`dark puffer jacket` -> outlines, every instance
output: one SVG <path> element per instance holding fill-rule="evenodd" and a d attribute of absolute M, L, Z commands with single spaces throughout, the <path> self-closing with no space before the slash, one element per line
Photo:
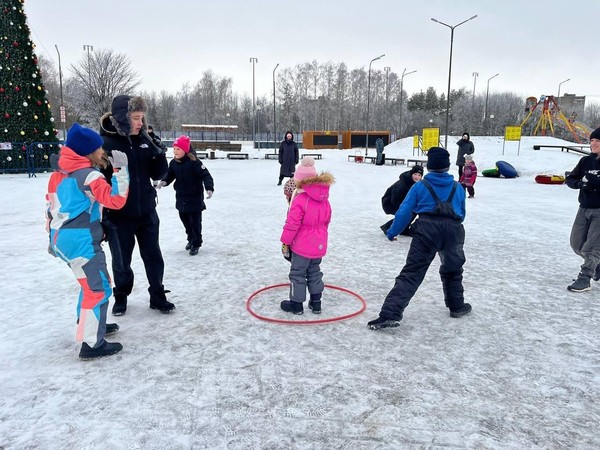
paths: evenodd
<path fill-rule="evenodd" d="M 386 214 L 396 214 L 403 200 L 404 200 L 410 189 L 415 183 L 412 177 L 411 170 L 403 172 L 400 176 L 399 180 L 388 188 L 381 200 L 383 209 Z"/>
<path fill-rule="evenodd" d="M 175 180 L 174 187 L 176 194 L 176 209 L 181 212 L 187 213 L 200 212 L 206 209 L 204 201 L 204 190 L 209 191 L 214 191 L 214 182 L 212 177 L 207 168 L 198 160 L 192 160 L 186 155 L 179 160 L 173 159 L 169 164 L 168 172 L 164 180 L 168 185 Z"/>
<path fill-rule="evenodd" d="M 581 208 L 586 208 L 595 209 L 600 208 L 600 188 L 595 187 L 585 182 L 588 171 L 596 171 L 600 170 L 600 160 L 595 153 L 590 155 L 582 157 L 575 167 L 566 178 L 566 184 L 573 189 L 580 189 L 578 199 Z"/>
<path fill-rule="evenodd" d="M 287 139 L 281 142 L 279 149 L 278 159 L 281 166 L 280 169 L 280 176 L 285 177 L 292 177 L 295 171 L 295 167 L 299 161 L 299 152 L 297 144 L 293 141 L 293 134 L 289 131 L 285 134 L 292 134 L 292 139 L 288 141 Z"/>
<path fill-rule="evenodd" d="M 109 156 L 114 149 L 126 153 L 128 160 L 128 168 L 130 176 L 129 194 L 125 206 L 119 210 L 107 210 L 108 216 L 142 217 L 156 208 L 156 191 L 152 184 L 151 180 L 161 180 L 166 174 L 168 167 L 165 153 L 152 142 L 145 129 L 138 135 L 129 136 L 129 120 L 127 116 L 127 105 L 123 108 L 115 108 L 113 103 L 113 111 L 119 111 L 115 117 L 112 113 L 105 114 L 101 119 L 101 127 L 100 134 L 103 139 L 103 147 Z M 107 180 L 111 180 L 113 170 L 111 165 L 106 169 L 102 171 Z M 126 103 L 128 96 L 121 96 Z"/>
<path fill-rule="evenodd" d="M 460 139 L 457 143 L 458 147 L 457 157 L 456 164 L 458 166 L 465 166 L 465 161 L 464 157 L 468 154 L 473 154 L 475 150 L 473 142 L 469 140 Z"/>

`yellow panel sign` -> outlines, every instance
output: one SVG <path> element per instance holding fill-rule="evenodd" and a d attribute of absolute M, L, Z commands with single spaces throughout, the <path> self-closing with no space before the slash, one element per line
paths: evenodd
<path fill-rule="evenodd" d="M 505 132 L 504 139 L 507 141 L 519 141 L 521 140 L 521 136 L 522 130 L 520 126 L 506 126 L 505 128 Z"/>
<path fill-rule="evenodd" d="M 431 147 L 435 147 L 439 146 L 440 134 L 440 128 L 422 128 L 422 135 L 423 137 L 422 142 L 422 151 L 428 151 Z"/>
<path fill-rule="evenodd" d="M 413 138 L 413 149 L 418 149 L 419 147 L 419 137 L 418 135 L 414 135 Z"/>

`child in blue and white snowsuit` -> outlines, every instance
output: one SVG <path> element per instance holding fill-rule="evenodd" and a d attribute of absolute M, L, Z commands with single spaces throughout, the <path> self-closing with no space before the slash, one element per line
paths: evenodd
<path fill-rule="evenodd" d="M 442 281 L 446 307 L 450 309 L 450 317 L 461 317 L 471 312 L 471 305 L 464 302 L 462 276 L 465 257 L 463 249 L 465 233 L 462 223 L 465 216 L 465 192 L 448 172 L 450 165 L 449 153 L 444 148 L 434 147 L 429 149 L 427 165 L 428 173 L 419 183 L 414 184 L 397 212 L 393 223 L 387 233 L 388 239 L 392 241 L 408 225 L 414 214 L 418 215 L 413 232 L 413 237 L 404 268 L 396 278 L 395 285 L 387 295 L 378 318 L 367 324 L 373 330 L 390 327 L 397 327 L 405 309 L 421 284 L 434 257 L 439 253 L 441 262 L 440 275 Z"/>

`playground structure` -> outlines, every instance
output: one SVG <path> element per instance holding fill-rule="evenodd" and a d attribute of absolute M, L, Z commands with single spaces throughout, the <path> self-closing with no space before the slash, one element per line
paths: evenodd
<path fill-rule="evenodd" d="M 561 110 L 554 96 L 548 96 L 542 95 L 538 101 L 535 97 L 531 97 L 527 98 L 525 111 L 528 113 L 519 126 L 523 127 L 530 119 L 541 104 L 541 113 L 532 131 L 532 135 L 539 135 L 546 136 L 549 130 L 550 134 L 554 136 L 556 126 L 563 126 L 572 136 L 578 143 L 587 142 L 591 130 L 585 125 L 575 121 L 575 117 L 567 118 Z"/>

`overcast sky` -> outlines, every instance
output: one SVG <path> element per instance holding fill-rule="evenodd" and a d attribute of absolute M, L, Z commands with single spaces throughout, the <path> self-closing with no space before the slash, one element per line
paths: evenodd
<path fill-rule="evenodd" d="M 143 81 L 142 90 L 176 92 L 184 82 L 195 83 L 208 68 L 218 75 L 232 77 L 234 91 L 252 94 L 252 65 L 249 57 L 256 57 L 256 94 L 272 96 L 272 71 L 278 62 L 279 70 L 309 61 L 346 63 L 349 69 L 368 67 L 370 60 L 382 54 L 386 56 L 372 64 L 373 70 L 382 70 L 387 66 L 400 75 L 404 69 L 418 71 L 404 78 L 404 88 L 410 94 L 433 86 L 439 94 L 447 90 L 451 29 L 432 21 L 432 17 L 453 26 L 474 15 L 479 16 L 455 29 L 451 87 L 473 89 L 473 72 L 477 72 L 476 93 L 485 94 L 488 78 L 499 73 L 490 83 L 490 91 L 513 91 L 525 96 L 556 95 L 562 80 L 561 92 L 587 96 L 600 102 L 600 59 L 597 55 L 600 28 L 594 24 L 600 12 L 598 0 L 507 0 L 503 1 L 471 0 L 391 0 L 369 1 L 349 0 L 259 1 L 237 0 L 105 0 L 101 2 L 80 0 L 25 0 L 25 7 L 37 52 L 57 62 L 56 43 L 61 51 L 63 72 L 84 56 L 83 45 L 91 45 L 94 49 L 109 48 L 128 55 Z"/>

